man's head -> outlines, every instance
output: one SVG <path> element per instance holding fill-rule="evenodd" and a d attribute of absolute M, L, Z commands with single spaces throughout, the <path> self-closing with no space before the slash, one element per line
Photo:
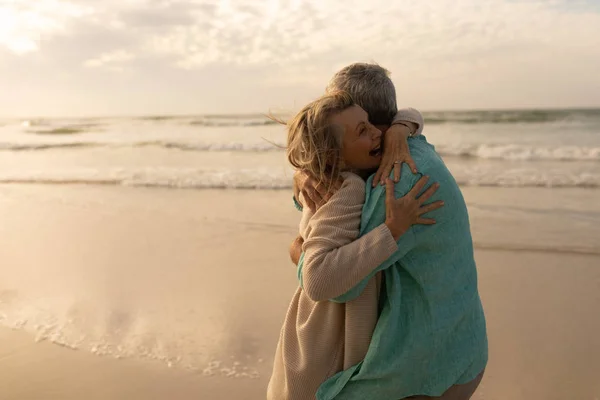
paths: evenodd
<path fill-rule="evenodd" d="M 369 115 L 370 122 L 379 127 L 389 125 L 392 121 L 397 112 L 396 94 L 394 85 L 389 76 L 390 72 L 377 64 L 361 63 L 354 63 L 337 72 L 330 81 L 326 89 L 327 94 L 342 90 L 350 94 L 356 103 L 362 107 Z"/>

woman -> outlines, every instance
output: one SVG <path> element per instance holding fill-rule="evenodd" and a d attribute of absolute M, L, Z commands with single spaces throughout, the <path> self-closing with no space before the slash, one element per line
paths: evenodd
<path fill-rule="evenodd" d="M 340 92 L 316 100 L 300 111 L 288 126 L 288 158 L 292 165 L 317 177 L 321 185 L 331 189 L 340 178 L 344 182 L 327 203 L 314 212 L 308 208 L 304 208 L 300 229 L 303 241 L 304 267 L 299 276 L 301 284 L 295 294 L 287 313 L 276 352 L 273 373 L 269 385 L 267 399 L 279 400 L 314 399 L 318 388 L 327 378 L 360 362 L 366 354 L 378 316 L 379 274 L 372 279 L 358 298 L 345 304 L 336 303 L 328 300 L 342 294 L 363 279 L 397 249 L 397 240 L 412 224 L 431 224 L 436 221 L 420 218 L 424 213 L 443 207 L 441 202 L 423 205 L 438 188 L 433 184 L 420 198 L 416 198 L 428 181 L 423 177 L 405 198 L 387 200 L 388 212 L 385 224 L 358 239 L 362 209 L 365 199 L 365 178 L 380 166 L 382 155 L 382 133 L 369 123 L 368 116 L 347 94 Z M 392 180 L 386 182 L 393 194 Z"/>

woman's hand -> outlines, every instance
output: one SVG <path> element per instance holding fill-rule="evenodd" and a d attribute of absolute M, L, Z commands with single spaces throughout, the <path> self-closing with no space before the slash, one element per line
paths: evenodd
<path fill-rule="evenodd" d="M 395 198 L 394 191 L 394 183 L 389 177 L 386 181 L 386 218 L 385 222 L 396 241 L 414 224 L 432 225 L 436 223 L 435 219 L 423 218 L 421 216 L 429 212 L 443 207 L 444 201 L 437 201 L 426 205 L 422 205 L 440 188 L 438 183 L 431 185 L 418 199 L 417 196 L 424 187 L 428 181 L 428 177 L 424 175 L 406 195 L 398 199 Z"/>
<path fill-rule="evenodd" d="M 303 237 L 299 236 L 291 243 L 289 251 L 290 253 L 290 258 L 293 264 L 296 265 L 298 264 L 302 251 L 302 246 L 304 242 Z"/>
<path fill-rule="evenodd" d="M 407 126 L 400 124 L 394 124 L 385 132 L 384 142 L 383 157 L 379 168 L 373 180 L 373 188 L 380 182 L 382 186 L 388 178 L 393 167 L 394 173 L 394 182 L 399 182 L 402 163 L 406 163 L 412 169 L 413 173 L 417 173 L 416 165 L 410 154 L 407 140 L 410 134 L 410 130 Z"/>
<path fill-rule="evenodd" d="M 330 199 L 333 194 L 341 187 L 342 181 L 339 180 L 333 184 L 331 188 L 327 188 L 322 184 L 318 184 L 315 178 L 310 174 L 304 171 L 297 171 L 294 175 L 294 196 L 299 202 L 299 195 L 302 194 L 305 202 L 304 206 L 308 207 L 313 213 L 315 212 Z"/>

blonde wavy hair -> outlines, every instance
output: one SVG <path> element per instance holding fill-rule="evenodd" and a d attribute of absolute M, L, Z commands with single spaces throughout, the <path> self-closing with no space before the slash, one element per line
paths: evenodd
<path fill-rule="evenodd" d="M 345 91 L 337 91 L 321 97 L 305 106 L 286 124 L 288 128 L 287 149 L 287 159 L 296 169 L 306 171 L 316 178 L 319 183 L 330 189 L 333 183 L 337 181 L 343 169 L 343 162 L 341 154 L 344 128 L 331 122 L 331 117 L 355 105 L 354 99 Z"/>

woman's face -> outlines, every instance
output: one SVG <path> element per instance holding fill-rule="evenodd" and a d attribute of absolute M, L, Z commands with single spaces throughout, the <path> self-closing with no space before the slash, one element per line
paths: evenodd
<path fill-rule="evenodd" d="M 368 121 L 368 115 L 360 106 L 355 105 L 339 113 L 331 118 L 331 122 L 339 125 L 344 128 L 344 133 L 342 143 L 342 157 L 347 168 L 363 171 L 374 169 L 378 167 L 381 162 L 382 150 L 382 133 Z"/>

